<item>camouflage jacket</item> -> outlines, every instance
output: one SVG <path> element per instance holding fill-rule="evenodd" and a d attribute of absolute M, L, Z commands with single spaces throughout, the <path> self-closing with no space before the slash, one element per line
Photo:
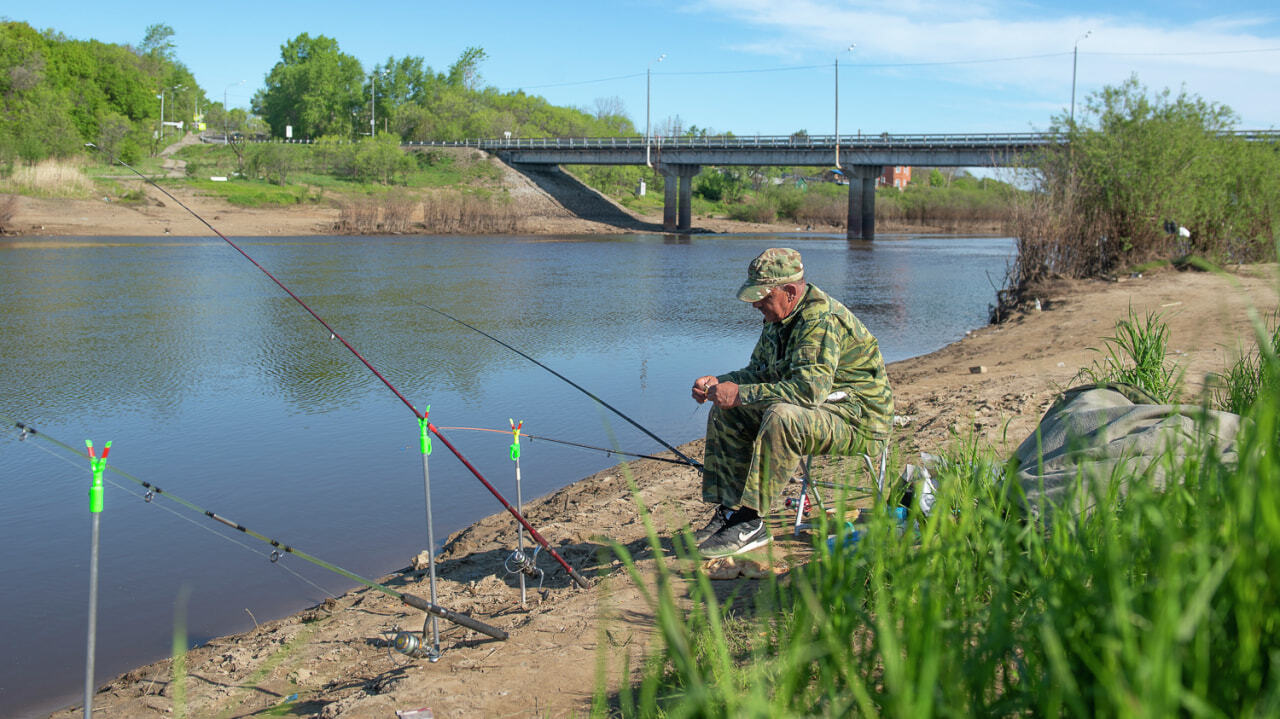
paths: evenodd
<path fill-rule="evenodd" d="M 894 408 L 891 390 L 877 340 L 845 306 L 815 286 L 808 284 L 805 294 L 791 314 L 778 323 L 765 323 L 747 367 L 716 377 L 720 381 L 730 381 L 740 385 L 740 398 L 743 404 L 783 402 L 811 408 L 825 403 L 827 409 L 846 419 L 862 434 L 873 439 L 886 439 L 889 435 Z"/>

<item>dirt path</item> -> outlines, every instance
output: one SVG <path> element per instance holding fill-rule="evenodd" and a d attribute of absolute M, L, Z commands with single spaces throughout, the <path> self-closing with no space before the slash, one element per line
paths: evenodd
<path fill-rule="evenodd" d="M 187 657 L 186 699 L 188 716 L 251 716 L 287 704 L 289 715 L 386 719 L 395 711 L 430 706 L 436 717 L 585 715 L 600 676 L 611 689 L 619 685 L 625 660 L 634 669 L 652 636 L 652 614 L 641 593 L 606 546 L 610 539 L 625 545 L 648 577 L 655 567 L 629 483 L 634 482 L 668 550 L 670 534 L 692 517 L 701 522 L 705 509 L 696 498 L 698 477 L 692 468 L 643 460 L 598 473 L 528 505 L 528 518 L 565 558 L 594 582 L 591 591 L 575 589 L 547 556 L 538 563 L 548 570 L 544 596 L 532 590 L 529 608 L 520 608 L 517 581 L 497 568 L 512 546 L 513 522 L 507 514 L 494 515 L 449 538 L 439 562 L 439 603 L 509 631 L 511 639 L 499 643 L 442 621 L 444 655 L 438 663 L 405 659 L 385 646 L 395 629 L 420 629 L 423 615 L 373 590 L 356 590 L 337 600 L 193 650 Z M 894 439 L 906 458 L 916 449 L 940 450 L 955 432 L 974 430 L 997 447 L 1014 445 L 1030 431 L 1056 390 L 1096 357 L 1091 352 L 1129 310 L 1162 312 L 1170 325 L 1172 349 L 1193 386 L 1208 372 L 1221 370 L 1238 348 L 1251 305 L 1269 313 L 1277 306 L 1275 265 L 1242 268 L 1230 277 L 1170 271 L 1124 281 L 1063 284 L 1042 298 L 1043 311 L 979 330 L 960 342 L 929 355 L 890 366 L 900 414 L 912 418 Z M 102 717 L 160 717 L 173 715 L 172 666 L 168 660 L 134 670 L 103 687 L 94 708 Z M 775 519 L 773 553 L 777 572 L 804 558 L 807 546 Z M 396 589 L 429 595 L 423 573 L 408 569 L 385 579 Z M 754 586 L 752 579 L 718 582 L 721 597 Z M 681 449 L 696 458 L 702 455 L 701 441 Z M 70 709 L 54 716 L 79 716 Z"/>
<path fill-rule="evenodd" d="M 166 177 L 173 178 L 181 178 L 186 176 L 186 161 L 172 157 L 181 148 L 201 142 L 199 135 L 192 133 L 185 133 L 178 141 L 171 144 L 160 152 L 160 156 L 164 158 L 162 165 L 166 172 Z"/>

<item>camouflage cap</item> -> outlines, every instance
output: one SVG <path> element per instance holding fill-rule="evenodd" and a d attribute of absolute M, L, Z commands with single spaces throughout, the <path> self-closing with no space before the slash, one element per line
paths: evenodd
<path fill-rule="evenodd" d="M 755 302 L 765 297 L 770 289 L 777 286 L 802 280 L 804 276 L 800 253 L 794 249 L 784 248 L 769 248 L 759 255 L 749 265 L 747 279 L 738 291 L 738 299 L 747 302 Z"/>

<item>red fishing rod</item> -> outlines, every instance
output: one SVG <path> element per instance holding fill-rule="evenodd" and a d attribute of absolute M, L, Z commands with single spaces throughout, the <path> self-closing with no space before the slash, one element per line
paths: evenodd
<path fill-rule="evenodd" d="M 331 338 L 338 340 L 384 384 L 414 415 L 425 428 L 441 440 L 444 444 L 521 525 L 529 532 L 531 537 L 559 563 L 578 586 L 586 589 L 590 586 L 586 579 L 570 566 L 522 515 L 453 445 L 435 426 L 428 421 L 426 412 L 421 412 L 380 372 L 326 321 L 306 304 L 303 300 L 244 250 L 218 230 L 200 215 L 179 200 L 164 188 L 128 164 L 92 143 L 84 143 L 89 147 L 104 153 L 114 162 L 126 168 L 188 212 L 260 270 L 304 309 L 330 333 Z M 424 442 L 424 464 L 426 454 L 429 443 Z M 428 514 L 430 510 L 430 501 L 428 492 Z M 434 586 L 434 562 L 432 562 L 433 580 Z M 429 538 L 429 545 L 434 538 Z"/>

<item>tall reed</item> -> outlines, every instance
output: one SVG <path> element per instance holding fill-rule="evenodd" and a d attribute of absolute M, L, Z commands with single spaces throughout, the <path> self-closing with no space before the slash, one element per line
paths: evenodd
<path fill-rule="evenodd" d="M 94 188 L 93 181 L 83 172 L 84 162 L 76 157 L 72 159 L 48 159 L 35 164 L 15 164 L 7 175 L 0 176 L 0 193 L 24 194 L 40 197 L 81 198 L 90 196 Z"/>

